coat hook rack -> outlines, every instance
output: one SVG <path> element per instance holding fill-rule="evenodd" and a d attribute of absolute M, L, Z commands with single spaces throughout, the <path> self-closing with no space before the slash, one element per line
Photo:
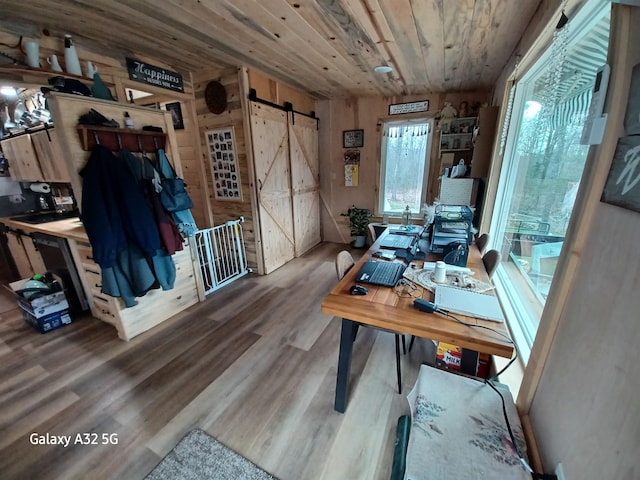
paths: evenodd
<path fill-rule="evenodd" d="M 160 148 L 165 149 L 167 141 L 166 137 L 166 133 L 153 131 L 103 127 L 84 125 L 78 125 L 77 129 L 79 134 L 81 143 L 83 150 L 88 151 L 92 150 L 97 145 L 101 145 L 112 151 L 118 151 L 123 148 L 133 152 L 138 152 L 155 151 Z"/>

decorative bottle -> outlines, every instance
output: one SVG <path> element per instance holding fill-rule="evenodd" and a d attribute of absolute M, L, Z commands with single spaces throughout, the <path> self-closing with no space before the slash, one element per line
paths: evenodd
<path fill-rule="evenodd" d="M 66 33 L 65 38 L 65 52 L 64 50 L 65 64 L 66 72 L 73 75 L 82 76 L 81 68 L 78 56 L 74 45 L 72 41 L 72 36 Z"/>
<path fill-rule="evenodd" d="M 124 123 L 126 128 L 134 129 L 134 123 L 128 112 L 125 112 L 124 115 Z"/>
<path fill-rule="evenodd" d="M 409 205 L 407 205 L 403 213 L 402 218 L 402 224 L 406 226 L 407 226 L 411 224 L 411 213 Z"/>

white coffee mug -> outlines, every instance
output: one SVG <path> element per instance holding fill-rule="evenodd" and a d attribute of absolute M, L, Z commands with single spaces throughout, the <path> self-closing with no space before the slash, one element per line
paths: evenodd
<path fill-rule="evenodd" d="M 24 50 L 26 54 L 27 58 L 27 63 L 30 67 L 35 68 L 40 68 L 39 50 L 39 46 L 38 42 L 34 41 L 26 41 L 24 44 Z"/>
<path fill-rule="evenodd" d="M 87 61 L 86 64 L 86 77 L 91 78 L 91 79 L 95 76 L 93 75 L 99 71 L 91 61 Z"/>
<path fill-rule="evenodd" d="M 47 58 L 47 61 L 51 67 L 51 70 L 58 72 L 62 72 L 63 71 L 60 65 L 58 60 L 57 55 L 53 54 Z"/>

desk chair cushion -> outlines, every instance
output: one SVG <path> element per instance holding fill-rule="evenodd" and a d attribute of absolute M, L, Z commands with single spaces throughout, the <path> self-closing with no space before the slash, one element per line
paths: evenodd
<path fill-rule="evenodd" d="M 499 251 L 494 249 L 490 250 L 482 256 L 482 260 L 486 271 L 489 277 L 492 277 L 499 264 L 501 260 L 501 255 Z"/>
<path fill-rule="evenodd" d="M 408 397 L 412 415 L 409 441 L 407 449 L 405 478 L 413 480 L 424 479 L 515 479 L 530 480 L 531 476 L 523 467 L 512 445 L 503 414 L 501 399 L 491 387 L 483 382 L 437 369 L 426 365 L 422 365 L 415 385 Z M 497 384 L 504 398 L 511 427 L 521 452 L 526 456 L 526 447 L 522 427 L 508 386 Z"/>
<path fill-rule="evenodd" d="M 343 250 L 338 253 L 336 257 L 335 264 L 338 280 L 341 280 L 344 276 L 355 263 L 353 257 L 349 251 Z"/>
<path fill-rule="evenodd" d="M 477 237 L 477 238 L 475 242 L 478 249 L 481 255 L 483 255 L 490 239 L 489 234 L 485 233 Z"/>

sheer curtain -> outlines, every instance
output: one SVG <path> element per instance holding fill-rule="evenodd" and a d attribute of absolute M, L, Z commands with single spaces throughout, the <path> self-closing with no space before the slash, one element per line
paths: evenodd
<path fill-rule="evenodd" d="M 396 124 L 385 124 L 383 134 L 383 156 L 384 166 L 382 180 L 383 210 L 388 213 L 395 213 L 403 211 L 408 204 L 412 213 L 419 213 L 423 196 L 423 187 L 426 182 L 428 164 L 427 149 L 429 134 L 429 123 L 408 123 Z"/>

